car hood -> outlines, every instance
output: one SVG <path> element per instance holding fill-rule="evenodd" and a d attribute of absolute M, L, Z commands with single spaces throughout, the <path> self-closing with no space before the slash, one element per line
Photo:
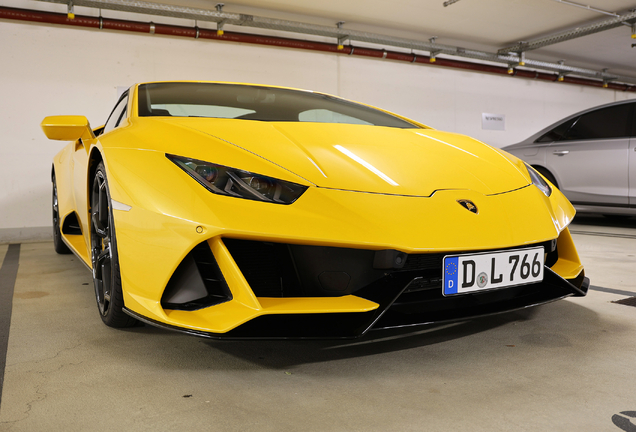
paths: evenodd
<path fill-rule="evenodd" d="M 429 196 L 437 190 L 450 189 L 474 190 L 486 195 L 502 193 L 526 186 L 530 183 L 522 168 L 493 148 L 466 136 L 428 129 L 403 129 L 364 125 L 236 120 L 193 118 L 171 118 L 160 120 L 165 124 L 198 132 L 212 139 L 209 145 L 231 145 L 238 151 L 246 152 L 246 156 L 264 159 L 319 187 L 365 192 L 400 195 Z M 210 160 L 209 152 L 202 149 L 200 158 L 223 164 L 218 160 Z M 250 169 L 243 166 L 233 166 L 237 168 Z M 182 156 L 197 157 L 191 154 Z"/>

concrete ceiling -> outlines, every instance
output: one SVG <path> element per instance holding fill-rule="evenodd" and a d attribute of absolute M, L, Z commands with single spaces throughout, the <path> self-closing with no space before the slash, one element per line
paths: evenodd
<path fill-rule="evenodd" d="M 613 18 L 600 13 L 572 6 L 553 0 L 460 0 L 447 7 L 443 7 L 444 0 L 394 0 L 390 2 L 374 0 L 233 0 L 225 2 L 224 11 L 249 14 L 332 26 L 339 21 L 345 21 L 344 28 L 417 39 L 425 41 L 436 35 L 438 43 L 495 52 L 499 49 L 519 41 L 525 41 L 592 22 Z M 629 76 L 636 77 L 636 47 L 632 48 L 631 28 L 627 26 L 621 27 L 527 52 L 528 58 L 553 62 L 564 59 L 568 65 L 596 69 L 609 68 L 609 72 Z M 576 3 L 620 14 L 636 8 L 636 0 L 577 0 Z M 154 0 L 158 2 L 213 10 L 218 0 Z"/>

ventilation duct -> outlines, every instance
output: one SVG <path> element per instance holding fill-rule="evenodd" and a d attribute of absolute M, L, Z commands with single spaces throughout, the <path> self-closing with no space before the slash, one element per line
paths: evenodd
<path fill-rule="evenodd" d="M 563 81 L 575 84 L 609 88 L 627 91 L 636 91 L 636 87 L 618 82 L 636 84 L 636 78 L 619 76 L 606 72 L 574 67 L 559 63 L 552 63 L 532 60 L 514 55 L 502 56 L 492 53 L 449 46 L 436 43 L 434 38 L 426 42 L 362 32 L 347 31 L 350 39 L 405 48 L 428 50 L 436 56 L 442 54 L 504 64 L 507 66 L 502 67 L 491 64 L 461 61 L 447 58 L 435 58 L 417 54 L 351 46 L 341 47 L 336 44 L 295 39 L 231 32 L 221 32 L 208 30 L 197 27 L 189 27 L 104 18 L 100 17 L 76 16 L 71 20 L 65 14 L 37 11 L 4 7 L 0 6 L 0 18 L 45 23 L 186 37 L 209 39 L 329 52 L 417 63 L 431 64 L 462 69 L 501 74 L 509 74 L 520 77 L 552 81 L 559 81 L 559 76 L 564 77 Z M 201 11 L 210 17 L 209 21 L 219 20 L 226 16 L 237 19 L 244 24 L 264 21 L 256 27 L 275 29 L 273 22 L 287 23 L 282 26 L 296 33 L 303 33 L 294 23 L 312 29 L 305 34 L 315 34 L 319 31 L 326 32 L 323 36 L 339 36 L 343 29 L 284 21 L 215 11 L 186 8 L 127 0 L 76 0 L 74 5 L 98 4 L 102 6 L 128 4 L 137 4 L 141 7 L 159 8 L 159 15 L 184 17 L 187 9 L 188 19 L 202 19 L 194 11 Z M 523 65 L 556 72 L 556 74 L 515 68 Z M 116 10 L 132 11 L 132 6 L 124 8 Z M 57 3 L 62 0 L 42 0 Z M 571 75 L 579 75 L 590 79 L 575 77 Z M 271 24 L 268 28 L 264 22 Z"/>

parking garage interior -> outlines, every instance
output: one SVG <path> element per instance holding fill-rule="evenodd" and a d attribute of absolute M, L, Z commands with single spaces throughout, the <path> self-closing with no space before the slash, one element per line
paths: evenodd
<path fill-rule="evenodd" d="M 0 431 L 204 430 L 225 431 L 535 431 L 636 431 L 635 349 L 636 321 L 636 190 L 627 180 L 636 178 L 636 166 L 628 165 L 625 204 L 606 209 L 581 205 L 569 228 L 590 284 L 587 295 L 490 316 L 428 325 L 370 331 L 360 339 L 218 340 L 196 337 L 141 323 L 125 330 L 104 326 L 97 312 L 92 274 L 78 256 L 55 254 L 51 221 L 51 160 L 65 144 L 45 139 L 39 124 L 46 115 L 84 114 L 95 128 L 103 124 L 121 94 L 136 82 L 182 80 L 256 83 L 315 90 L 384 108 L 432 127 L 469 136 L 499 149 L 515 144 L 573 114 L 601 105 L 636 99 L 635 3 L 623 1 L 442 0 L 382 2 L 237 1 L 223 5 L 196 0 L 137 1 L 123 8 L 114 1 L 92 2 L 0 0 L 0 130 L 4 131 L 0 140 Z M 636 145 L 634 136 L 626 138 L 629 151 Z"/>

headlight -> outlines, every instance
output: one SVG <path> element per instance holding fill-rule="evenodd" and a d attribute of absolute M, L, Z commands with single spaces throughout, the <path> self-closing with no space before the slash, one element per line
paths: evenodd
<path fill-rule="evenodd" d="M 551 187 L 549 185 L 541 176 L 536 170 L 526 163 L 526 167 L 534 185 L 538 188 L 548 197 L 551 195 L 552 191 Z"/>
<path fill-rule="evenodd" d="M 189 158 L 166 154 L 167 158 L 173 162 L 212 193 L 246 199 L 282 204 L 290 204 L 297 200 L 308 188 L 305 186 L 253 173 L 225 166 Z"/>

